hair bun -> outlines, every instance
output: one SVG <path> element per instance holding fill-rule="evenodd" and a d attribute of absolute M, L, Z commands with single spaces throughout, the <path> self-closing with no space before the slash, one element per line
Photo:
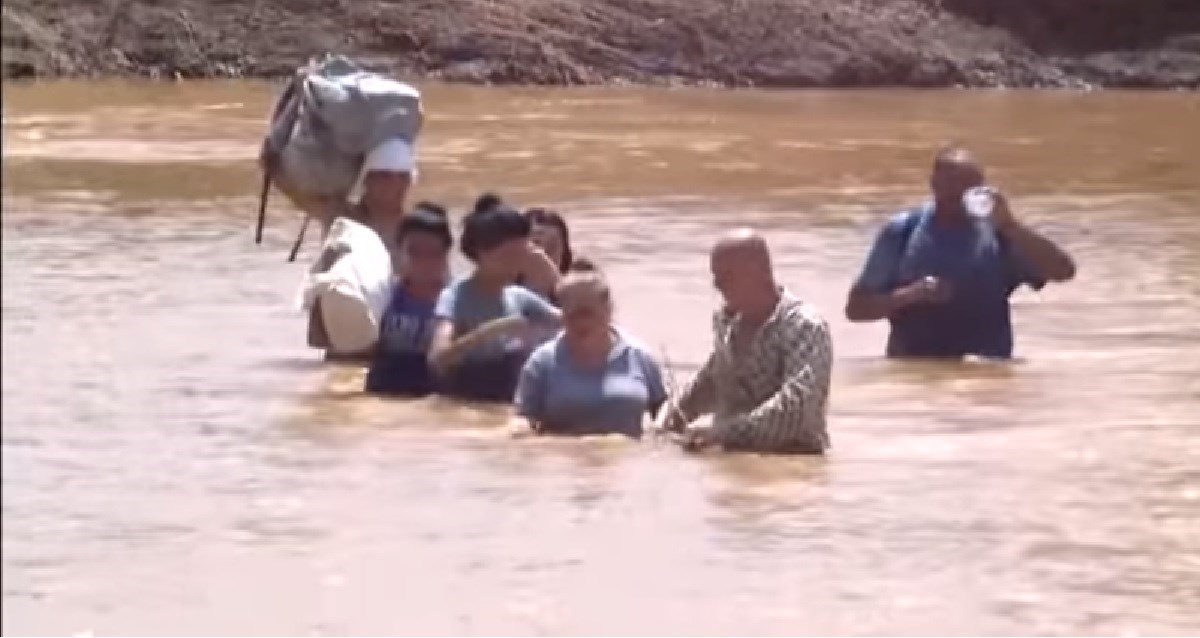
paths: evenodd
<path fill-rule="evenodd" d="M 443 220 L 448 220 L 448 212 L 445 207 L 431 201 L 423 200 L 416 204 L 413 210 L 414 213 L 423 213 L 437 217 Z"/>
<path fill-rule="evenodd" d="M 477 199 L 473 208 L 473 213 L 480 213 L 488 211 L 498 207 L 504 204 L 503 199 L 497 194 L 493 192 L 486 192 Z"/>

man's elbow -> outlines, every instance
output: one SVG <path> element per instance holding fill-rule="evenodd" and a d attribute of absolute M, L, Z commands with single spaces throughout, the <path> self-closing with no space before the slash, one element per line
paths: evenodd
<path fill-rule="evenodd" d="M 1074 279 L 1077 273 L 1077 269 L 1074 260 L 1069 257 L 1064 257 L 1061 264 L 1056 268 L 1056 272 L 1052 273 L 1052 280 L 1058 282 L 1066 282 Z"/>
<path fill-rule="evenodd" d="M 852 322 L 867 322 L 879 319 L 871 313 L 867 303 L 860 294 L 851 293 L 848 298 L 844 308 L 845 317 Z"/>

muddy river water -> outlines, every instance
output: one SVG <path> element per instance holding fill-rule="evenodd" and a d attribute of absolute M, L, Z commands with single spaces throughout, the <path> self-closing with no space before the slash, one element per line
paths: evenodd
<path fill-rule="evenodd" d="M 678 380 L 692 373 L 705 354 L 714 304 L 705 251 L 722 229 L 748 223 L 767 233 L 787 287 L 822 308 L 833 328 L 837 355 L 830 422 L 834 448 L 826 459 L 688 456 L 662 442 L 508 440 L 498 431 L 504 415 L 430 400 L 404 403 L 361 396 L 361 369 L 325 366 L 304 344 L 304 318 L 292 304 L 306 264 L 283 262 L 300 217 L 276 199 L 263 247 L 253 245 L 257 142 L 274 88 L 255 83 L 5 85 L 3 129 L 3 631 L 7 634 L 388 634 L 1194 633 L 1200 631 L 1200 99 L 1187 93 L 752 92 L 605 90 L 511 90 L 430 86 L 419 193 L 461 209 L 482 189 L 495 188 L 522 204 L 556 205 L 568 213 L 579 251 L 601 262 L 614 284 L 619 322 L 666 355 Z M 896 363 L 882 359 L 884 325 L 850 325 L 841 315 L 844 294 L 878 226 L 891 211 L 921 199 L 932 149 L 949 138 L 975 146 L 1025 219 L 1065 244 L 1081 267 L 1075 282 L 1015 296 L 1018 361 L 1010 365 Z"/>

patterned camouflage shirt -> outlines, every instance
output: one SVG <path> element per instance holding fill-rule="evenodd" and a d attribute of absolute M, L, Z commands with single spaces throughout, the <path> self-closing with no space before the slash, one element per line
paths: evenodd
<path fill-rule="evenodd" d="M 735 355 L 732 338 L 739 318 L 722 310 L 714 315 L 715 349 L 696 376 L 684 389 L 675 403 L 679 418 L 689 423 L 702 414 L 713 413 L 713 437 L 726 449 L 766 452 L 820 453 L 830 446 L 826 426 L 826 412 L 831 380 L 832 346 L 828 325 L 811 304 L 803 303 L 782 289 L 780 303 L 742 353 Z"/>

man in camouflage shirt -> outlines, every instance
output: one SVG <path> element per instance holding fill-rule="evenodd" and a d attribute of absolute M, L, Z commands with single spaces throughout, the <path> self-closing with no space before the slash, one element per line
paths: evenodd
<path fill-rule="evenodd" d="M 799 300 L 776 284 L 769 250 L 764 240 L 751 230 L 738 230 L 718 242 L 710 254 L 714 282 L 726 304 L 714 315 L 715 348 L 696 376 L 660 414 L 659 428 L 682 433 L 686 448 L 715 446 L 732 451 L 821 454 L 830 446 L 826 426 L 826 411 L 830 387 L 832 351 L 829 327 L 812 305 Z M 708 428 L 688 427 L 699 415 L 713 413 L 713 425 Z"/>

